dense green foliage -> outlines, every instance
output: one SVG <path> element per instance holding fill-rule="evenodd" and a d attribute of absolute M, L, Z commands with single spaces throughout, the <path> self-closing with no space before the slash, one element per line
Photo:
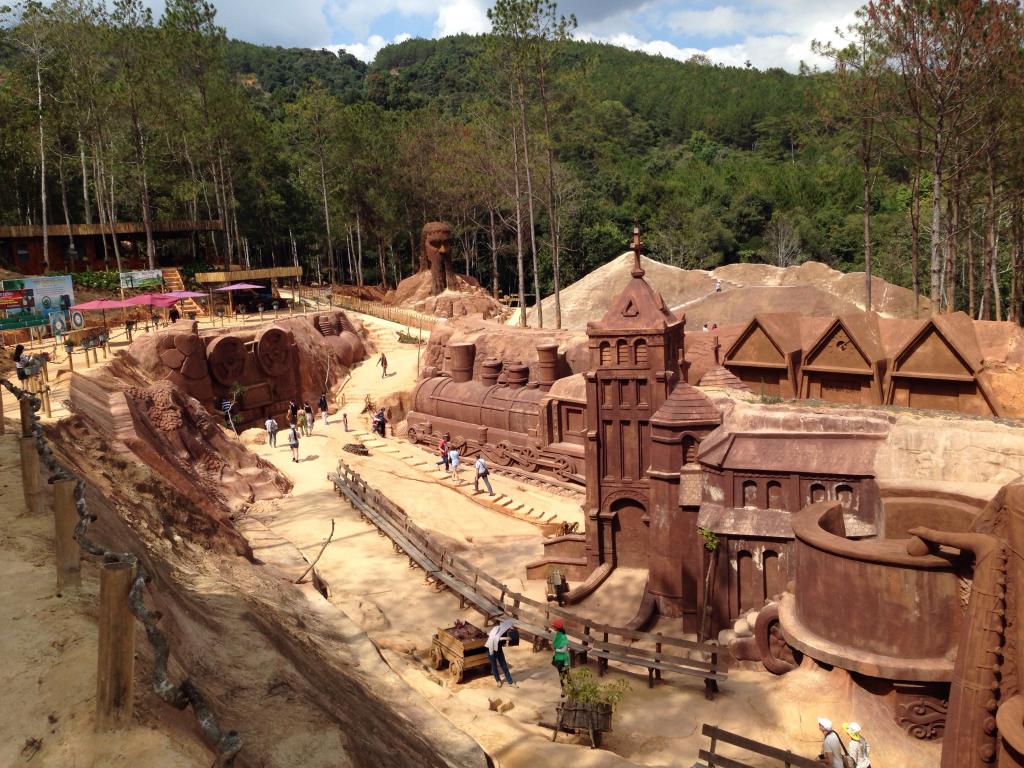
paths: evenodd
<path fill-rule="evenodd" d="M 46 153 L 45 193 L 48 221 L 217 218 L 227 223 L 225 237 L 159 244 L 154 257 L 160 261 L 277 264 L 299 260 L 314 277 L 326 276 L 333 261 L 338 279 L 394 284 L 417 267 L 418 230 L 425 221 L 444 218 L 455 226 L 459 266 L 491 286 L 516 291 L 518 251 L 528 260 L 534 231 L 541 292 L 551 291 L 555 253 L 564 286 L 623 250 L 633 221 L 641 222 L 654 257 L 683 266 L 707 268 L 739 260 L 786 264 L 814 258 L 846 271 L 864 268 L 864 180 L 857 154 L 858 128 L 836 74 L 715 66 L 700 60 L 681 62 L 601 44 L 577 42 L 543 29 L 521 43 L 495 36 L 414 39 L 384 48 L 368 67 L 346 53 L 259 46 L 227 39 L 204 0 L 170 0 L 161 20 L 148 19 L 137 0 L 118 0 L 111 12 L 83 0 L 58 0 L 51 7 L 22 6 L 0 36 L 0 224 L 40 223 L 40 153 Z M 908 255 L 913 235 L 926 247 L 927 228 L 910 226 L 912 205 L 929 206 L 929 169 L 880 141 L 873 155 L 869 205 L 875 274 L 905 285 L 912 284 Z M 555 19 L 553 5 L 509 0 L 505 10 L 523 10 Z M 41 104 L 37 102 L 36 73 L 43 79 Z"/>

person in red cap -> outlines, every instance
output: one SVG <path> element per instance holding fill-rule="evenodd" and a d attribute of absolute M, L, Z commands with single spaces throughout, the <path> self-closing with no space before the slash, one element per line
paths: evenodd
<path fill-rule="evenodd" d="M 564 693 L 565 680 L 570 668 L 570 659 L 568 639 L 564 629 L 564 624 L 562 620 L 556 618 L 550 624 L 555 631 L 552 641 L 553 654 L 552 663 L 555 666 L 559 673 L 561 687 Z"/>

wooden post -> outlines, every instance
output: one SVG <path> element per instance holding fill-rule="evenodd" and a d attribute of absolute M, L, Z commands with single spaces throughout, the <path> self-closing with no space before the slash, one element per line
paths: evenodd
<path fill-rule="evenodd" d="M 21 437 L 31 437 L 33 423 L 31 403 L 28 398 L 24 398 L 19 401 L 21 424 Z"/>
<path fill-rule="evenodd" d="M 73 358 L 73 346 L 70 352 L 68 352 L 68 357 L 69 371 L 72 372 L 74 371 Z"/>
<path fill-rule="evenodd" d="M 6 433 L 5 418 L 5 414 L 3 402 L 3 396 L 4 388 L 0 386 L 0 435 L 4 435 Z"/>
<path fill-rule="evenodd" d="M 40 472 L 40 460 L 34 437 L 20 437 L 20 450 L 22 473 L 22 482 L 27 514 L 35 514 L 42 511 L 42 480 Z"/>
<path fill-rule="evenodd" d="M 42 393 L 42 400 L 45 414 L 47 418 L 51 418 L 52 414 L 50 394 L 50 388 L 48 384 L 44 386 Z"/>
<path fill-rule="evenodd" d="M 133 713 L 133 697 L 135 622 L 127 601 L 135 575 L 135 565 L 123 562 L 103 563 L 100 576 L 100 595 L 96 727 L 97 731 L 109 730 L 130 725 Z"/>
<path fill-rule="evenodd" d="M 74 536 L 74 531 L 78 521 L 75 499 L 76 480 L 60 480 L 54 483 L 53 506 L 55 521 L 55 549 L 57 573 L 57 592 L 61 593 L 68 588 L 78 588 L 80 584 L 80 572 L 81 550 Z"/>

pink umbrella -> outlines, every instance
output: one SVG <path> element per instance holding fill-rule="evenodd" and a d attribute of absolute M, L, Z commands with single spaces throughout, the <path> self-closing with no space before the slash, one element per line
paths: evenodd
<path fill-rule="evenodd" d="M 167 296 L 173 296 L 178 299 L 197 298 L 204 298 L 208 295 L 206 293 L 183 290 L 181 291 L 173 291 L 163 294 Z"/>
<path fill-rule="evenodd" d="M 123 306 L 148 306 L 162 308 L 170 306 L 177 302 L 178 298 L 168 294 L 150 294 L 148 293 L 135 296 L 125 300 Z"/>
<path fill-rule="evenodd" d="M 78 304 L 70 307 L 70 311 L 81 311 L 98 310 L 102 312 L 103 322 L 105 328 L 106 326 L 106 318 L 105 313 L 107 309 L 113 309 L 124 308 L 127 304 L 121 300 L 101 299 L 91 301 Z"/>

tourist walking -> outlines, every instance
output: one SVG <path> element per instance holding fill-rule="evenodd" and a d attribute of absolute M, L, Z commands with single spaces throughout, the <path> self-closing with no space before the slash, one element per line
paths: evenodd
<path fill-rule="evenodd" d="M 440 456 L 439 460 L 435 463 L 437 467 L 443 464 L 445 473 L 450 472 L 449 456 L 448 454 L 449 448 L 447 435 L 444 435 L 439 442 L 438 448 Z"/>
<path fill-rule="evenodd" d="M 372 422 L 372 430 L 382 438 L 386 437 L 386 429 L 387 421 L 383 407 L 375 413 Z"/>
<path fill-rule="evenodd" d="M 387 373 L 388 362 L 385 354 L 382 352 L 378 361 L 378 365 L 382 368 L 382 378 L 386 378 L 388 374 Z"/>
<path fill-rule="evenodd" d="M 349 426 L 347 413 L 343 413 L 342 420 L 344 432 L 349 432 Z"/>
<path fill-rule="evenodd" d="M 268 436 L 268 444 L 272 447 L 276 447 L 276 436 L 278 432 L 278 425 L 273 416 L 268 416 L 265 425 Z"/>
<path fill-rule="evenodd" d="M 289 422 L 288 441 L 292 455 L 292 461 L 298 464 L 299 438 L 299 430 L 294 422 Z"/>
<path fill-rule="evenodd" d="M 551 621 L 551 626 L 554 630 L 552 641 L 553 654 L 551 663 L 558 670 L 560 682 L 560 686 L 564 695 L 565 682 L 571 665 L 569 650 L 568 639 L 564 629 L 564 624 L 562 620 L 557 618 Z"/>
<path fill-rule="evenodd" d="M 15 364 L 16 371 L 16 375 L 19 381 L 23 381 L 27 379 L 27 374 L 26 367 L 31 361 L 30 356 L 24 354 L 24 344 L 17 344 L 14 351 L 12 358 Z"/>
<path fill-rule="evenodd" d="M 513 620 L 503 620 L 489 631 L 485 645 L 492 672 L 499 687 L 503 685 L 499 672 L 499 664 L 509 685 L 513 687 L 518 687 L 514 682 L 504 655 L 503 646 L 510 642 L 509 631 L 513 629 Z"/>
<path fill-rule="evenodd" d="M 457 485 L 461 483 L 460 476 L 460 466 L 461 464 L 459 452 L 456 448 L 451 447 L 448 452 L 448 457 L 451 474 L 452 479 Z"/>
<path fill-rule="evenodd" d="M 315 423 L 315 416 L 312 408 L 308 402 L 303 404 L 303 409 L 306 415 L 307 436 L 311 436 L 313 432 L 313 428 Z"/>
<path fill-rule="evenodd" d="M 823 765 L 829 768 L 844 768 L 843 757 L 846 753 L 846 749 L 839 735 L 833 730 L 831 720 L 820 716 L 817 720 L 817 725 L 822 734 L 822 746 L 817 759 Z"/>
<path fill-rule="evenodd" d="M 175 324 L 180 318 L 180 313 L 176 307 L 172 306 L 168 314 L 169 319 L 171 324 Z"/>
<path fill-rule="evenodd" d="M 320 397 L 318 403 L 318 408 L 319 408 L 323 423 L 326 427 L 328 423 L 328 410 L 329 406 L 326 391 Z"/>
<path fill-rule="evenodd" d="M 489 495 L 493 496 L 494 494 L 492 487 L 489 481 L 489 471 L 483 456 L 478 456 L 475 463 L 476 476 L 474 482 L 474 493 L 479 492 L 479 482 L 482 480 L 486 487 Z"/>
<path fill-rule="evenodd" d="M 307 422 L 305 410 L 298 410 L 297 422 L 297 426 L 302 436 L 307 436 Z"/>
<path fill-rule="evenodd" d="M 855 722 L 844 724 L 844 729 L 850 738 L 848 750 L 848 754 L 855 762 L 854 768 L 870 768 L 870 762 L 869 757 L 870 747 L 866 740 L 861 732 L 861 726 Z"/>
<path fill-rule="evenodd" d="M 293 401 L 289 401 L 288 414 L 289 418 L 289 422 L 294 423 L 297 421 L 297 414 L 299 409 L 297 404 Z"/>

